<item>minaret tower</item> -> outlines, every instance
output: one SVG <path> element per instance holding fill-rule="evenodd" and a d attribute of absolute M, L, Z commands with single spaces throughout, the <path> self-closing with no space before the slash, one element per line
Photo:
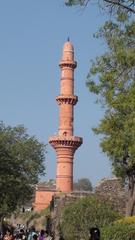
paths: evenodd
<path fill-rule="evenodd" d="M 61 69 L 60 91 L 60 95 L 55 98 L 59 106 L 59 126 L 58 135 L 53 136 L 49 138 L 49 142 L 56 151 L 57 158 L 56 181 L 56 190 L 62 192 L 71 192 L 73 189 L 73 162 L 74 154 L 76 150 L 82 143 L 82 138 L 73 136 L 73 131 L 74 109 L 74 105 L 78 102 L 78 97 L 74 95 L 74 70 L 78 64 L 74 60 L 74 49 L 72 43 L 68 40 L 64 45 L 62 54 L 62 58 L 59 65 Z"/>

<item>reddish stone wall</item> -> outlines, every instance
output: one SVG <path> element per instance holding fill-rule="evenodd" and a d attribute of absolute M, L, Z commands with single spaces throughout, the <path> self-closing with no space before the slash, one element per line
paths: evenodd
<path fill-rule="evenodd" d="M 110 178 L 112 179 L 103 179 L 96 187 L 94 192 L 99 198 L 100 199 L 104 201 L 109 202 L 113 205 L 115 210 L 117 210 L 122 213 L 125 213 L 126 195 L 125 189 L 124 188 L 121 183 L 120 179 L 114 178 Z M 56 202 L 57 197 L 56 196 L 58 196 L 58 199 L 62 197 L 62 198 L 67 204 L 67 202 L 63 196 L 63 195 L 56 195 L 58 192 L 56 191 L 56 187 L 55 185 L 50 187 L 43 184 L 38 186 L 35 193 L 35 201 L 33 205 L 35 210 L 39 211 L 48 207 L 52 199 L 53 198 L 51 197 L 55 195 L 55 205 L 57 205 Z M 75 199 L 80 197 L 85 196 L 85 192 L 80 192 L 76 193 L 74 192 L 72 193 L 71 191 L 71 194 L 65 195 L 64 193 L 64 196 L 68 196 L 69 199 L 70 197 L 70 200 L 75 200 Z M 91 193 L 86 192 L 86 195 Z"/>
<path fill-rule="evenodd" d="M 55 191 L 53 190 L 41 190 L 37 189 L 35 193 L 35 201 L 33 205 L 34 209 L 34 210 L 39 211 L 40 211 L 48 207 L 50 203 L 51 199 L 52 201 L 52 197 L 55 193 Z"/>

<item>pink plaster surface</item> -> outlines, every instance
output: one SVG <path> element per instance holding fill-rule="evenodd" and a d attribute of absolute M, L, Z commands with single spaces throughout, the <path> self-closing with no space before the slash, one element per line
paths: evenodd
<path fill-rule="evenodd" d="M 56 173 L 56 190 L 62 192 L 71 192 L 73 189 L 73 162 L 74 154 L 76 150 L 82 143 L 82 138 L 74 136 L 73 135 L 74 130 L 73 126 L 74 116 L 74 105 L 78 102 L 78 97 L 74 95 L 74 69 L 76 68 L 77 64 L 74 58 L 74 49 L 72 43 L 68 41 L 64 45 L 62 53 L 62 57 L 59 65 L 61 69 L 60 88 L 60 95 L 55 98 L 59 106 L 59 122 L 58 135 L 49 138 L 49 142 L 56 151 L 57 164 Z"/>
<path fill-rule="evenodd" d="M 34 209 L 34 210 L 39 211 L 40 211 L 48 207 L 50 203 L 51 199 L 52 201 L 52 196 L 57 192 L 46 190 L 37 190 L 35 194 L 35 201 L 33 205 Z"/>

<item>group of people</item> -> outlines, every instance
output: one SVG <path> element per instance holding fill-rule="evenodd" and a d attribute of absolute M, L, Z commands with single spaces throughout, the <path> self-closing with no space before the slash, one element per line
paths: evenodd
<path fill-rule="evenodd" d="M 13 232 L 9 229 L 6 230 L 5 234 L 2 234 L 4 235 L 0 237 L 0 240 L 54 240 L 54 237 L 49 235 L 48 231 L 43 229 L 39 232 L 35 230 L 35 227 L 31 227 L 31 229 L 27 230 L 21 229 L 18 231 L 13 231 Z M 100 240 L 100 230 L 98 228 L 94 227 L 90 229 L 90 236 L 89 240 Z M 60 240 L 63 240 L 63 238 L 61 235 Z"/>
<path fill-rule="evenodd" d="M 36 232 L 34 227 L 32 227 L 28 235 L 28 236 L 27 240 L 53 240 L 53 237 L 49 235 L 48 231 L 43 229 L 39 232 L 41 233 Z"/>
<path fill-rule="evenodd" d="M 0 240 L 53 240 L 53 237 L 49 235 L 48 231 L 43 229 L 40 232 L 36 231 L 34 227 L 31 227 L 29 230 L 19 229 L 19 231 L 12 231 L 9 229 L 6 230 L 5 234 L 1 235 Z"/>

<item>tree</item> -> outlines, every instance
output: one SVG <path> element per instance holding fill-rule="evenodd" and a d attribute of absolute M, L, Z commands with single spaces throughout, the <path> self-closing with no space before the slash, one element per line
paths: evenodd
<path fill-rule="evenodd" d="M 96 134 L 102 134 L 101 145 L 100 143 L 102 149 L 111 160 L 114 174 L 122 178 L 128 186 L 128 192 L 127 215 L 133 215 L 134 211 L 135 201 L 135 130 L 135 21 L 122 23 L 121 21 L 116 23 L 110 21 L 105 23 L 104 27 L 101 28 L 97 36 L 105 40 L 108 50 L 105 54 L 99 57 L 94 61 L 92 61 L 92 65 L 89 72 L 87 85 L 90 91 L 98 96 L 97 102 L 102 104 L 105 108 L 105 112 L 104 117 L 97 128 L 93 129 Z"/>
<path fill-rule="evenodd" d="M 81 178 L 80 180 L 79 178 L 77 182 L 74 182 L 73 187 L 74 190 L 83 191 L 92 191 L 92 185 L 89 179 L 87 178 Z"/>
<path fill-rule="evenodd" d="M 65 207 L 61 217 L 60 224 L 60 228 L 62 232 L 64 239 L 67 240 L 88 239 L 89 233 L 90 228 L 99 226 L 98 227 L 100 228 L 107 225 L 120 218 L 119 214 L 112 210 L 111 206 L 107 204 L 102 202 L 93 195 L 93 196 L 86 197 L 79 200 Z"/>
<path fill-rule="evenodd" d="M 117 13 L 122 10 L 122 11 L 129 12 L 135 14 L 135 1 L 133 0 L 96 0 L 98 1 L 94 1 L 99 4 L 100 7 L 109 9 L 110 14 L 111 13 L 114 12 L 112 13 Z M 82 6 L 86 6 L 89 4 L 87 3 L 92 3 L 92 0 L 65 0 L 65 4 L 68 6 L 78 5 Z"/>
<path fill-rule="evenodd" d="M 34 137 L 30 137 L 27 133 L 26 129 L 22 126 L 13 127 L 9 126 L 5 126 L 3 122 L 0 122 L 0 218 L 14 211 L 18 206 L 22 206 L 25 202 L 31 199 L 33 193 L 33 189 L 34 185 L 38 182 L 39 177 L 44 174 L 45 168 L 44 164 L 45 156 L 45 145 L 41 143 Z"/>

